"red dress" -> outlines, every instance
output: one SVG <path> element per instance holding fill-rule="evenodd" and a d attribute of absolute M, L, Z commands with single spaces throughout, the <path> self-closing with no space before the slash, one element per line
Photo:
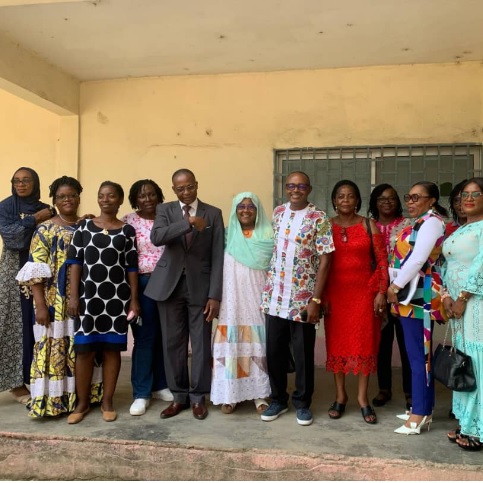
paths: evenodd
<path fill-rule="evenodd" d="M 325 316 L 325 328 L 327 355 L 326 369 L 335 373 L 342 372 L 346 374 L 350 372 L 356 374 L 361 372 L 365 375 L 376 372 L 381 326 L 381 318 L 374 315 L 374 299 L 377 292 L 386 293 L 388 282 L 388 268 L 387 253 L 382 235 L 378 234 L 372 235 L 377 268 L 373 273 L 371 266 L 371 248 L 370 239 L 365 227 L 365 219 L 361 223 L 345 228 L 333 223 L 333 236 L 335 247 L 332 257 L 331 271 L 327 283 L 326 297 L 330 307 L 330 314 Z"/>

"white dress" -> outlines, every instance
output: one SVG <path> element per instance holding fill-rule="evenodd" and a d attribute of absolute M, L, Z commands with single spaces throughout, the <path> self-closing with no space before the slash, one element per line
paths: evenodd
<path fill-rule="evenodd" d="M 260 301 L 265 279 L 265 271 L 250 268 L 238 262 L 229 254 L 225 251 L 224 260 L 223 293 L 218 324 L 214 334 L 213 353 L 213 372 L 211 390 L 211 401 L 215 404 L 232 404 L 247 400 L 267 397 L 271 393 L 266 360 L 266 343 L 265 318 L 260 309 Z"/>

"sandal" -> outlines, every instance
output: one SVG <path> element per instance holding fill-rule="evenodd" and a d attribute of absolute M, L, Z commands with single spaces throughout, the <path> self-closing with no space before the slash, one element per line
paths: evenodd
<path fill-rule="evenodd" d="M 30 392 L 25 393 L 20 395 L 18 395 L 13 391 L 15 390 L 11 390 L 9 391 L 15 401 L 20 402 L 18 403 L 26 405 L 30 399 L 32 397 L 31 396 Z"/>
<path fill-rule="evenodd" d="M 268 410 L 268 404 L 266 400 L 264 399 L 258 398 L 254 400 L 254 401 L 256 408 L 258 414 L 262 414 L 267 408 Z"/>
<path fill-rule="evenodd" d="M 467 440 L 468 444 L 462 444 L 458 441 L 456 441 L 456 442 L 461 449 L 468 451 L 479 451 L 483 448 L 483 444 L 481 442 L 479 438 L 471 436 L 465 436 L 461 435 L 458 439 L 463 440 Z"/>
<path fill-rule="evenodd" d="M 347 404 L 343 404 L 336 401 L 334 401 L 330 407 L 329 410 L 328 414 L 331 419 L 339 419 L 345 411 L 346 405 Z M 331 414 L 331 410 L 334 413 L 336 414 Z"/>
<path fill-rule="evenodd" d="M 457 443 L 457 439 L 465 437 L 466 436 L 461 433 L 461 427 L 458 427 L 458 428 L 451 432 L 447 434 L 448 440 L 453 443 Z"/>
<path fill-rule="evenodd" d="M 392 399 L 392 392 L 389 390 L 380 390 L 376 397 L 372 400 L 373 405 L 377 407 L 381 407 L 385 405 L 386 403 Z"/>
<path fill-rule="evenodd" d="M 377 422 L 377 417 L 375 412 L 373 408 L 369 405 L 362 408 L 361 409 L 362 416 L 365 422 L 369 424 L 376 424 Z"/>
<path fill-rule="evenodd" d="M 221 411 L 225 414 L 229 414 L 233 413 L 236 407 L 236 403 L 234 404 L 222 404 L 221 409 Z"/>

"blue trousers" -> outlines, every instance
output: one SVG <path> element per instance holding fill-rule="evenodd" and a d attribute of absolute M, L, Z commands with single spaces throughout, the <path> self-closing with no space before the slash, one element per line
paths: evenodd
<path fill-rule="evenodd" d="M 418 415 L 430 415 L 433 411 L 435 395 L 434 390 L 434 381 L 430 374 L 430 383 L 427 385 L 424 349 L 423 324 L 423 320 L 414 318 L 400 317 L 401 324 L 403 328 L 406 349 L 411 369 L 412 383 L 412 413 Z M 430 349 L 430 356 L 432 361 L 432 346 Z"/>
<path fill-rule="evenodd" d="M 132 331 L 134 339 L 134 345 L 132 355 L 132 360 L 131 381 L 133 389 L 133 398 L 151 399 L 151 395 L 152 391 L 158 391 L 167 387 L 163 356 L 161 329 L 157 305 L 155 301 L 144 295 L 144 291 L 149 279 L 149 275 L 139 275 L 139 300 L 141 311 L 142 325 L 131 324 Z"/>

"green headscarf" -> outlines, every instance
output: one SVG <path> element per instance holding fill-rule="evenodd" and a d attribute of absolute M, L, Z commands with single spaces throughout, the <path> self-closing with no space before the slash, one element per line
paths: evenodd
<path fill-rule="evenodd" d="M 268 269 L 274 246 L 272 226 L 266 215 L 262 205 L 259 199 L 254 193 L 248 192 L 243 192 L 236 195 L 233 200 L 229 219 L 229 223 L 226 232 L 226 251 L 242 264 L 254 269 Z M 251 238 L 246 238 L 243 234 L 241 226 L 237 216 L 237 205 L 245 198 L 250 198 L 257 209 L 257 214 L 254 231 Z"/>

